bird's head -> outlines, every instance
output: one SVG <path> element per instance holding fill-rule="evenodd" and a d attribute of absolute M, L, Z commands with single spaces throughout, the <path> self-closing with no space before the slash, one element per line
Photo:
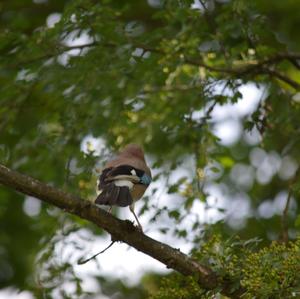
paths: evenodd
<path fill-rule="evenodd" d="M 133 156 L 138 158 L 144 161 L 145 161 L 144 152 L 141 146 L 140 146 L 136 144 L 129 144 L 124 147 L 124 148 L 121 152 L 121 154 L 126 155 Z"/>

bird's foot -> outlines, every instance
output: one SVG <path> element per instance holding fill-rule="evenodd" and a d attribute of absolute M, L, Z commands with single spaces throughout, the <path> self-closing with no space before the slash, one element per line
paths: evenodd
<path fill-rule="evenodd" d="M 142 233 L 143 233 L 143 229 L 140 223 L 139 222 L 137 226 L 136 226 L 138 230 Z"/>

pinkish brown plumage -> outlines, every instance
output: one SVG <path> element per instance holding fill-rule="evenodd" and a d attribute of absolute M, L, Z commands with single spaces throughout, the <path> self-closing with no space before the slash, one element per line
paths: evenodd
<path fill-rule="evenodd" d="M 98 189 L 100 193 L 95 201 L 96 204 L 107 205 L 111 206 L 115 205 L 124 207 L 125 206 L 129 206 L 136 219 L 140 229 L 142 228 L 134 211 L 134 203 L 141 198 L 149 185 L 151 181 L 151 172 L 146 163 L 143 150 L 138 144 L 129 144 L 122 150 L 119 153 L 115 158 L 107 162 L 100 176 L 98 184 Z"/>
<path fill-rule="evenodd" d="M 104 168 L 105 169 L 111 167 L 117 167 L 123 165 L 129 165 L 134 167 L 135 168 L 142 170 L 148 175 L 151 177 L 151 172 L 149 168 L 146 163 L 143 150 L 142 149 L 139 145 L 135 144 L 130 144 L 126 146 L 125 146 L 123 150 L 121 150 L 117 156 L 117 157 L 112 160 L 107 162 Z"/>

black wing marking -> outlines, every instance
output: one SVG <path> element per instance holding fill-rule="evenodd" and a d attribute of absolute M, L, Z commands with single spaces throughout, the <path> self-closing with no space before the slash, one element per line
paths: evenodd
<path fill-rule="evenodd" d="M 135 168 L 129 165 L 122 165 L 114 168 L 112 167 L 104 169 L 101 174 L 99 180 L 98 189 L 101 190 L 105 187 L 104 186 L 110 183 L 109 178 L 111 178 L 115 177 L 119 175 L 133 175 L 132 171 L 134 170 L 136 174 L 136 176 L 141 177 L 143 176 L 144 172 L 144 171 Z"/>
<path fill-rule="evenodd" d="M 120 189 L 119 195 L 117 201 L 117 205 L 124 207 L 132 204 L 133 202 L 133 201 L 129 188 L 125 186 L 121 186 L 123 187 L 119 187 Z"/>
<path fill-rule="evenodd" d="M 112 169 L 109 173 L 110 174 L 108 175 L 113 177 L 119 175 L 132 175 L 132 171 L 134 170 L 137 176 L 140 177 L 144 174 L 144 171 L 137 169 L 129 165 L 122 165 L 117 167 L 116 167 Z"/>

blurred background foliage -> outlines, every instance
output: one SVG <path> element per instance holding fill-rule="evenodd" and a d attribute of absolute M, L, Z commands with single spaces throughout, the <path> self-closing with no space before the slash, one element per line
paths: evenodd
<path fill-rule="evenodd" d="M 0 2 L 0 163 L 91 200 L 95 197 L 94 187 L 98 171 L 111 153 L 131 142 L 143 144 L 156 181 L 139 207 L 140 212 L 159 233 L 184 240 L 198 259 L 206 243 L 225 246 L 228 238 L 238 237 L 242 240 L 255 240 L 255 250 L 289 251 L 288 247 L 269 247 L 272 240 L 293 242 L 299 234 L 300 220 L 299 212 L 300 114 L 300 66 L 299 3 L 295 1 L 198 0 L 194 1 L 134 0 L 128 1 L 110 0 L 96 1 L 13 0 Z M 70 263 L 55 258 L 57 245 L 73 233 L 79 234 L 83 227 L 95 236 L 104 233 L 89 224 L 30 198 L 1 187 L 0 192 L 0 288 L 10 287 L 29 291 L 37 298 L 100 298 L 85 290 Z M 170 291 L 163 283 L 161 292 L 155 293 L 160 286 L 161 274 L 145 274 L 138 286 L 129 286 L 115 278 L 96 277 L 102 293 L 110 298 L 147 298 L 150 293 L 158 298 L 205 298 L 210 295 L 192 287 L 192 282 L 178 282 L 178 277 L 168 276 Z M 284 293 L 270 286 L 272 279 L 256 271 L 256 280 L 247 269 L 231 275 L 238 281 L 249 280 L 242 285 L 251 293 L 255 289 L 262 298 L 288 298 L 298 292 L 299 277 L 292 277 Z M 67 282 L 75 284 L 71 295 L 64 290 Z M 296 275 L 297 266 L 279 266 L 288 268 Z M 257 269 L 262 261 L 256 257 L 254 264 Z M 296 244 L 293 252 L 299 262 Z M 220 240 L 211 239 L 214 235 L 222 236 Z M 79 252 L 83 250 L 79 242 L 76 246 Z M 211 255 L 215 246 L 206 252 Z M 220 256 L 227 256 L 226 249 Z M 183 293 L 179 295 L 178 284 Z"/>

